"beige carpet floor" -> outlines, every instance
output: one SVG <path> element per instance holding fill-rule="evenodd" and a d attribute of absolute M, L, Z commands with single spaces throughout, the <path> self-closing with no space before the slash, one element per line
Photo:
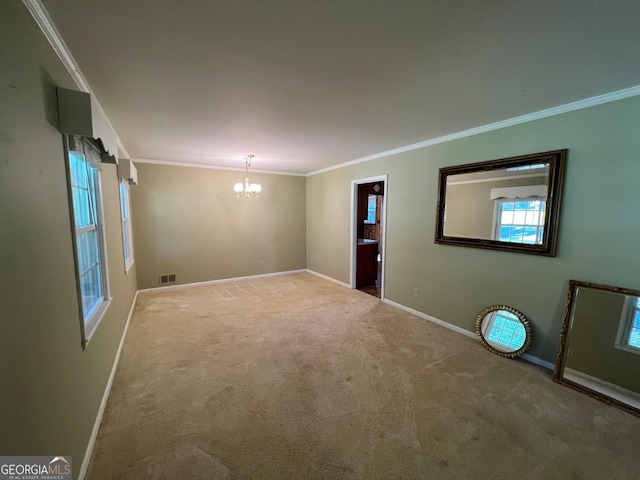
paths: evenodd
<path fill-rule="evenodd" d="M 479 342 L 382 303 L 376 298 L 304 273 L 139 295 L 87 477 L 91 480 L 108 479 L 636 479 L 640 477 L 640 419 L 552 382 L 550 372 L 520 360 L 503 359 L 485 350 Z"/>

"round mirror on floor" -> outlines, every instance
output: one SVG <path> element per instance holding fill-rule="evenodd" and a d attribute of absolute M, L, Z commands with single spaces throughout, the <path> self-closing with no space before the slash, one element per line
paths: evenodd
<path fill-rule="evenodd" d="M 476 327 L 476 331 L 482 343 L 487 349 L 496 354 L 504 357 L 513 358 L 521 356 L 530 346 L 532 339 L 531 327 L 524 314 L 511 307 L 503 305 L 495 305 L 489 307 L 484 310 L 477 316 Z"/>

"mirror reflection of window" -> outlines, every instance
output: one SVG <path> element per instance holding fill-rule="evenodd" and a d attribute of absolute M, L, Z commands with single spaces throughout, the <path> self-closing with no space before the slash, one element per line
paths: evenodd
<path fill-rule="evenodd" d="M 636 301 L 632 316 L 631 326 L 628 338 L 628 345 L 636 348 L 640 349 L 640 297 Z"/>
<path fill-rule="evenodd" d="M 629 296 L 626 297 L 625 304 L 622 311 L 616 347 L 635 353 L 640 354 L 640 298 Z"/>
<path fill-rule="evenodd" d="M 494 230 L 494 240 L 516 243 L 527 244 L 542 244 L 544 231 L 546 199 L 542 197 L 529 197 L 525 199 L 500 199 L 496 200 L 496 210 Z"/>
<path fill-rule="evenodd" d="M 567 149 L 439 168 L 435 244 L 491 249 L 503 251 L 552 256 L 556 255 L 558 223 L 567 152 Z"/>
<path fill-rule="evenodd" d="M 560 341 L 560 349 L 554 375 L 554 380 L 606 401 L 615 400 L 615 405 L 636 414 L 640 413 L 640 349 L 632 344 L 640 340 L 640 291 L 618 287 L 571 280 L 569 284 L 568 298 L 569 302 L 565 314 Z"/>
<path fill-rule="evenodd" d="M 378 195 L 368 195 L 367 210 L 367 217 L 364 222 L 366 224 L 375 224 L 376 222 L 377 197 Z"/>
<path fill-rule="evenodd" d="M 547 208 L 549 163 L 541 163 L 493 170 L 451 175 L 446 178 L 446 201 L 443 209 L 444 235 L 466 238 L 494 240 L 502 242 L 526 245 L 543 245 L 544 236 L 545 212 Z"/>
<path fill-rule="evenodd" d="M 509 350 L 519 350 L 525 342 L 526 336 L 526 332 L 524 327 L 518 318 L 514 315 L 504 310 L 500 310 L 495 312 L 490 320 L 483 327 L 483 332 L 487 340 L 503 347 Z"/>

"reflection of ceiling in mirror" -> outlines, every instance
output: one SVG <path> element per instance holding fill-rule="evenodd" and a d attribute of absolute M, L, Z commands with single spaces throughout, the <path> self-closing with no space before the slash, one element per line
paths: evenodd
<path fill-rule="evenodd" d="M 545 164 L 546 166 L 542 168 L 530 168 L 523 170 L 514 170 L 510 168 L 453 175 L 447 175 L 447 185 L 457 185 L 473 183 L 479 183 L 506 180 L 512 180 L 520 178 L 532 178 L 539 177 L 544 179 L 540 184 L 548 184 L 549 164 Z"/>

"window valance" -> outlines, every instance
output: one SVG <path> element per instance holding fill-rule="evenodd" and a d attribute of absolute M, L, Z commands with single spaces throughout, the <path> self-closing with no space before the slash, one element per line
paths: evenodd
<path fill-rule="evenodd" d="M 63 134 L 76 135 L 97 139 L 108 154 L 103 156 L 102 161 L 109 163 L 117 163 L 117 153 L 118 139 L 101 108 L 93 96 L 89 93 L 57 87 L 59 123 L 59 129 Z"/>
<path fill-rule="evenodd" d="M 498 188 L 491 189 L 490 193 L 490 197 L 492 200 L 500 198 L 517 198 L 538 197 L 547 198 L 547 185 L 532 185 L 530 186 L 522 186 Z"/>

